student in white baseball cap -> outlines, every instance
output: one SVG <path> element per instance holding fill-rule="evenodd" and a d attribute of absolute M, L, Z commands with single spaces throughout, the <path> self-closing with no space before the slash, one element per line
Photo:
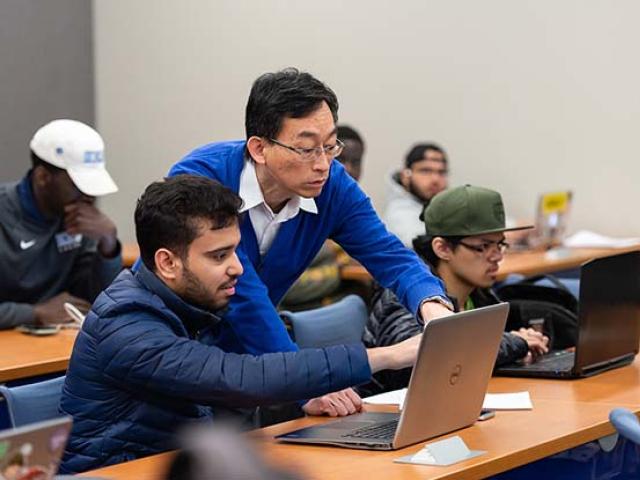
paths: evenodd
<path fill-rule="evenodd" d="M 61 119 L 52 121 L 39 129 L 32 138 L 30 145 L 32 152 L 43 161 L 66 171 L 73 182 L 80 191 L 86 195 L 95 197 L 116 192 L 118 188 L 105 167 L 103 139 L 97 131 L 85 124 L 74 120 Z"/>
<path fill-rule="evenodd" d="M 114 222 L 95 206 L 96 197 L 116 192 L 117 186 L 105 168 L 104 143 L 97 131 L 85 124 L 74 120 L 61 119 L 52 121 L 36 131 L 30 143 L 32 167 L 22 181 L 0 184 L 0 329 L 23 324 L 47 325 L 68 322 L 70 319 L 63 306 L 66 301 L 86 311 L 98 293 L 107 286 L 122 268 L 121 247 Z"/>

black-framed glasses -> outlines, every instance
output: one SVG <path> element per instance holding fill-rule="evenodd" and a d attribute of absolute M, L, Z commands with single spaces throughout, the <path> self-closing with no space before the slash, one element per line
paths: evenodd
<path fill-rule="evenodd" d="M 469 244 L 461 240 L 455 243 L 457 243 L 465 247 L 470 250 L 474 251 L 480 254 L 486 255 L 494 249 L 501 253 L 507 252 L 506 251 L 510 247 L 509 243 L 504 240 L 496 241 L 485 240 L 479 244 Z"/>
<path fill-rule="evenodd" d="M 300 159 L 306 162 L 315 160 L 323 154 L 325 154 L 329 159 L 333 159 L 342 153 L 345 145 L 341 140 L 337 139 L 335 144 L 310 148 L 295 147 L 284 144 L 274 139 L 269 138 L 269 141 L 279 146 L 294 152 L 300 156 Z"/>

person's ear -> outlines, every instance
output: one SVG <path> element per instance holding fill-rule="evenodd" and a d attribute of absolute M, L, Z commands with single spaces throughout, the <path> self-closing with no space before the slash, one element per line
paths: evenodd
<path fill-rule="evenodd" d="M 48 169 L 40 165 L 33 169 L 32 176 L 34 184 L 39 190 L 45 189 L 49 186 L 53 179 L 53 173 Z"/>
<path fill-rule="evenodd" d="M 253 136 L 248 139 L 247 144 L 247 149 L 250 155 L 257 164 L 265 164 L 265 148 L 268 142 L 264 138 L 256 136 Z"/>
<path fill-rule="evenodd" d="M 407 168 L 405 168 L 401 170 L 400 174 L 400 178 L 401 184 L 406 188 L 404 189 L 408 189 L 410 185 L 410 181 L 412 173 L 411 169 Z"/>
<path fill-rule="evenodd" d="M 156 271 L 155 273 L 162 279 L 167 282 L 176 281 L 181 274 L 183 266 L 181 258 L 170 250 L 165 248 L 161 248 L 155 251 L 154 262 Z"/>
<path fill-rule="evenodd" d="M 447 261 L 451 260 L 453 252 L 450 244 L 446 240 L 441 237 L 434 237 L 432 241 L 432 248 L 435 254 L 440 260 Z"/>

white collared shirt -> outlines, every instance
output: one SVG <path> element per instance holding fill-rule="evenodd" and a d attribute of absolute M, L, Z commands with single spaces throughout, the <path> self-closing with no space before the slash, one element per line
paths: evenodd
<path fill-rule="evenodd" d="M 297 196 L 292 197 L 278 213 L 274 214 L 270 207 L 265 202 L 264 197 L 258 181 L 255 166 L 252 160 L 248 159 L 240 175 L 239 195 L 244 203 L 241 212 L 248 212 L 259 246 L 260 255 L 265 256 L 272 244 L 282 223 L 294 218 L 302 210 L 316 215 L 318 211 L 314 199 Z"/>

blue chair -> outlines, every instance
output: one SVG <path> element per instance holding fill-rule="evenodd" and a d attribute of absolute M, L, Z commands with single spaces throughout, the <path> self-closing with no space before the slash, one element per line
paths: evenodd
<path fill-rule="evenodd" d="M 58 410 L 58 406 L 60 399 L 65 378 L 65 376 L 30 384 L 13 387 L 0 386 L 0 395 L 6 401 L 11 427 L 19 427 L 27 424 L 59 417 L 61 415 Z"/>
<path fill-rule="evenodd" d="M 640 422 L 637 416 L 629 410 L 622 408 L 616 408 L 610 412 L 609 417 L 610 421 L 620 435 L 636 444 L 640 445 Z"/>
<path fill-rule="evenodd" d="M 341 344 L 356 343 L 361 341 L 368 315 L 367 309 L 363 300 L 355 295 L 349 295 L 336 303 L 316 309 L 293 313 L 285 311 L 280 313 L 292 326 L 294 340 L 300 348 L 315 348 Z"/>

